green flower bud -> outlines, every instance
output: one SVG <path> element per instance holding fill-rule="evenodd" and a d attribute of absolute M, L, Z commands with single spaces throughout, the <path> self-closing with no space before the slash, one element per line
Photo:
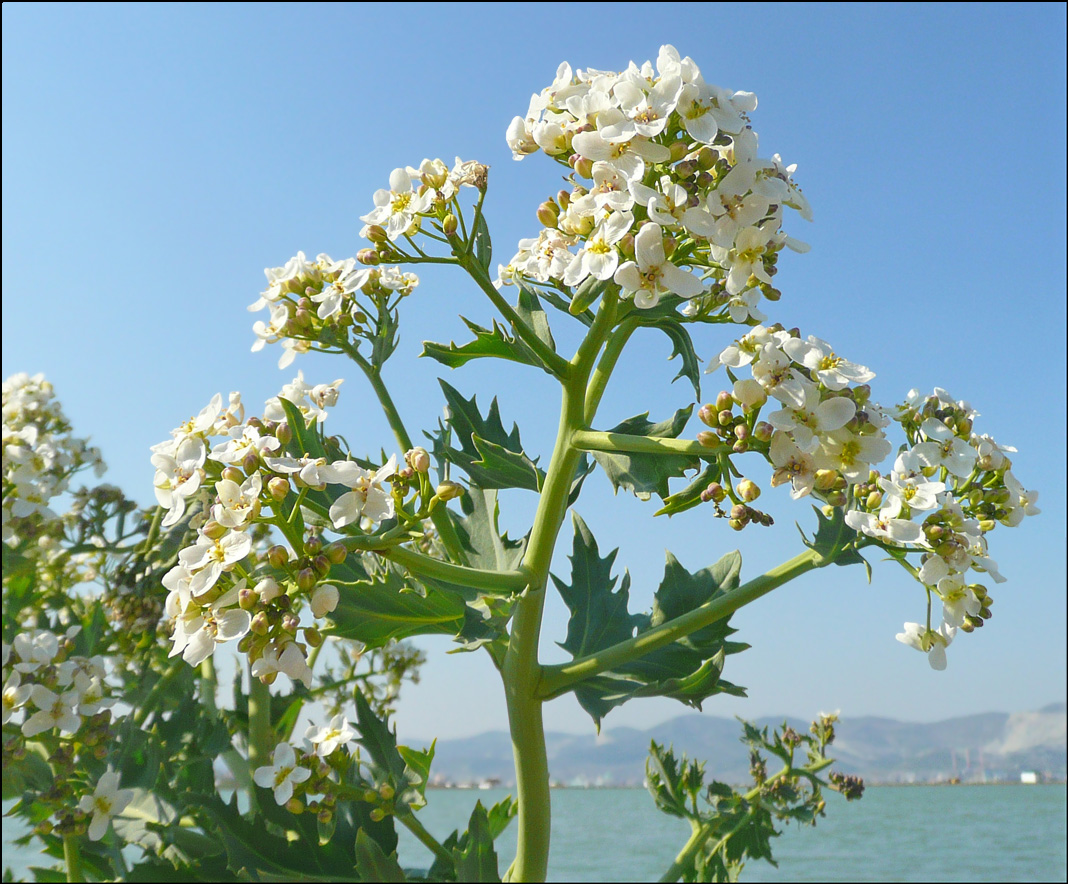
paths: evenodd
<path fill-rule="evenodd" d="M 280 545 L 274 545 L 267 552 L 268 562 L 274 567 L 280 569 L 284 567 L 289 561 L 289 554 L 285 547 Z"/>
<path fill-rule="evenodd" d="M 310 647 L 315 648 L 319 647 L 323 641 L 323 637 L 320 631 L 314 627 L 306 627 L 303 631 L 304 640 Z"/>
<path fill-rule="evenodd" d="M 769 422 L 761 421 L 754 426 L 753 435 L 758 441 L 766 443 L 770 441 L 774 432 L 774 428 Z"/>
<path fill-rule="evenodd" d="M 553 202 L 548 200 L 540 204 L 536 212 L 537 219 L 545 228 L 556 228 L 558 224 L 558 219 L 559 207 Z"/>
<path fill-rule="evenodd" d="M 578 157 L 573 165 L 574 170 L 581 178 L 592 179 L 592 173 L 593 161 L 585 157 L 575 155 Z"/>
<path fill-rule="evenodd" d="M 312 566 L 320 578 L 324 578 L 329 574 L 331 567 L 331 561 L 327 556 L 321 553 L 313 558 Z"/>
<path fill-rule="evenodd" d="M 719 439 L 716 434 L 709 431 L 701 431 L 696 434 L 696 440 L 703 446 L 712 448 L 717 446 L 719 443 Z"/>
<path fill-rule="evenodd" d="M 719 412 L 717 417 L 719 425 L 722 427 L 732 427 L 734 420 L 734 415 L 730 410 L 724 409 Z"/>
<path fill-rule="evenodd" d="M 732 518 L 728 520 L 728 524 L 730 528 L 736 531 L 739 531 L 745 528 L 746 522 L 736 519 Z"/>
<path fill-rule="evenodd" d="M 251 618 L 250 630 L 257 635 L 263 636 L 267 634 L 269 630 L 269 621 L 266 612 L 260 611 Z"/>
<path fill-rule="evenodd" d="M 309 592 L 315 587 L 317 580 L 315 571 L 311 568 L 304 568 L 297 574 L 297 585 L 300 590 L 304 592 Z"/>
<path fill-rule="evenodd" d="M 754 482 L 749 479 L 742 479 L 737 486 L 737 491 L 742 500 L 748 502 L 755 501 L 761 495 L 761 489 Z"/>
<path fill-rule="evenodd" d="M 209 520 L 201 530 L 202 534 L 212 540 L 219 540 L 227 533 L 228 529 L 214 520 Z"/>
<path fill-rule="evenodd" d="M 392 800 L 395 794 L 394 788 L 390 784 L 386 783 L 379 787 L 378 793 L 381 798 L 386 801 Z"/>
<path fill-rule="evenodd" d="M 436 491 L 438 498 L 444 501 L 455 499 L 463 495 L 464 491 L 463 487 L 458 483 L 451 481 L 444 481 L 437 486 Z"/>
<path fill-rule="evenodd" d="M 618 246 L 622 255 L 626 258 L 631 259 L 635 259 L 635 239 L 633 234 L 629 233 L 620 239 Z"/>
<path fill-rule="evenodd" d="M 848 500 L 847 496 L 844 490 L 835 490 L 826 494 L 825 498 L 828 504 L 833 507 L 841 507 L 845 506 Z"/>
<path fill-rule="evenodd" d="M 290 490 L 289 480 L 280 476 L 276 476 L 268 481 L 268 491 L 273 500 L 280 502 L 285 499 Z"/>
<path fill-rule="evenodd" d="M 698 153 L 696 158 L 699 168 L 703 171 L 711 170 L 714 166 L 718 158 L 718 154 L 709 147 L 704 145 Z"/>
<path fill-rule="evenodd" d="M 745 440 L 749 438 L 750 432 L 748 425 L 744 423 L 736 423 L 733 429 L 735 437 L 740 440 Z"/>
<path fill-rule="evenodd" d="M 739 454 L 747 452 L 749 448 L 748 440 L 740 439 L 733 444 L 732 449 L 734 452 Z"/>
<path fill-rule="evenodd" d="M 451 212 L 444 217 L 442 225 L 443 231 L 447 237 L 450 237 L 456 235 L 458 227 L 458 218 Z"/>
<path fill-rule="evenodd" d="M 304 809 L 303 803 L 297 797 L 292 797 L 285 803 L 285 809 L 292 814 L 297 815 L 303 813 Z"/>
<path fill-rule="evenodd" d="M 318 554 L 322 551 L 323 545 L 321 538 L 317 535 L 308 538 L 304 545 L 304 553 L 309 556 L 314 556 Z"/>
<path fill-rule="evenodd" d="M 419 473 L 428 473 L 431 463 L 429 453 L 423 447 L 415 447 L 406 452 L 405 457 L 406 461 L 412 469 Z"/>
<path fill-rule="evenodd" d="M 239 605 L 242 609 L 247 611 L 253 608 L 259 601 L 259 594 L 253 589 L 247 587 L 240 590 L 238 595 Z"/>
<path fill-rule="evenodd" d="M 251 474 L 258 469 L 260 462 L 260 457 L 258 452 L 251 450 L 246 453 L 243 459 L 242 464 L 246 474 Z"/>
<path fill-rule="evenodd" d="M 235 467 L 229 466 L 224 468 L 221 474 L 221 478 L 224 480 L 232 481 L 239 484 L 243 482 L 245 475 Z"/>
<path fill-rule="evenodd" d="M 705 404 L 698 410 L 698 419 L 707 426 L 712 427 L 718 426 L 718 413 L 714 406 L 710 404 Z"/>
<path fill-rule="evenodd" d="M 336 565 L 340 565 L 346 560 L 348 552 L 345 546 L 340 542 L 335 541 L 325 547 L 323 552 L 332 564 Z"/>
<path fill-rule="evenodd" d="M 371 810 L 369 816 L 373 821 L 378 822 L 384 819 L 386 815 L 385 811 L 381 808 L 377 807 Z"/>
<path fill-rule="evenodd" d="M 716 403 L 716 409 L 719 411 L 731 411 L 735 403 L 732 393 L 725 391 L 721 391 L 717 394 Z"/>
<path fill-rule="evenodd" d="M 677 163 L 675 167 L 676 172 L 680 179 L 688 179 L 694 176 L 698 170 L 698 163 L 694 160 L 684 160 Z"/>
<path fill-rule="evenodd" d="M 868 509 L 873 510 L 877 509 L 881 505 L 883 494 L 877 491 L 873 491 L 866 497 L 865 504 Z"/>

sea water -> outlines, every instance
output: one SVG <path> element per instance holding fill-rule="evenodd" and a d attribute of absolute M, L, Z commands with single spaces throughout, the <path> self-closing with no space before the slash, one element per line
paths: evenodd
<path fill-rule="evenodd" d="M 1064 785 L 937 786 L 869 787 L 860 801 L 848 804 L 837 795 L 828 795 L 827 814 L 815 828 L 788 825 L 773 843 L 778 869 L 763 861 L 750 863 L 742 873 L 742 881 L 975 881 L 1017 881 L 1066 880 L 1066 789 Z M 558 881 L 656 881 L 689 836 L 689 824 L 656 811 L 649 793 L 639 789 L 561 789 L 552 791 L 552 847 L 548 879 Z M 468 817 L 477 800 L 488 806 L 506 796 L 507 790 L 429 790 L 427 807 L 418 813 L 425 827 L 441 841 Z M 51 864 L 31 849 L 12 847 L 11 840 L 23 832 L 16 820 L 3 820 L 3 866 L 12 869 L 16 880 L 27 880 L 29 866 Z M 402 866 L 426 868 L 431 862 L 429 852 L 401 827 L 399 852 Z M 516 830 L 514 821 L 497 842 L 502 873 L 515 855 Z"/>

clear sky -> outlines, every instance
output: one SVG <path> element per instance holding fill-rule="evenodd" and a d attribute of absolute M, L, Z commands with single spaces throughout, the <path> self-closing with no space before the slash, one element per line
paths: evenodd
<path fill-rule="evenodd" d="M 790 232 L 812 243 L 811 253 L 783 259 L 773 318 L 832 341 L 837 351 L 876 370 L 875 398 L 890 405 L 914 387 L 942 386 L 983 413 L 975 428 L 1019 448 L 1014 470 L 1028 488 L 1040 488 L 1042 516 L 991 536 L 991 553 L 1010 582 L 990 588 L 997 601 L 991 623 L 952 644 L 945 673 L 893 639 L 904 621 L 923 619 L 923 590 L 894 565 L 879 563 L 871 587 L 857 568 L 813 573 L 752 605 L 733 619 L 753 649 L 733 659 L 726 677 L 750 688 L 750 699 L 713 698 L 705 710 L 719 715 L 814 714 L 823 708 L 923 721 L 988 710 L 1024 711 L 1065 697 L 1065 7 L 1061 5 L 874 5 L 679 4 L 3 5 L 3 374 L 45 372 L 79 430 L 102 448 L 114 482 L 145 504 L 152 502 L 149 448 L 219 391 L 240 390 L 255 408 L 301 368 L 313 383 L 349 377 L 331 424 L 361 452 L 391 445 L 391 437 L 354 368 L 322 357 L 302 357 L 286 372 L 276 370 L 277 352 L 250 353 L 252 316 L 244 310 L 264 286 L 263 267 L 280 265 L 299 249 L 343 258 L 361 249 L 359 219 L 393 168 L 431 157 L 478 159 L 491 165 L 487 211 L 499 260 L 508 260 L 518 238 L 536 233 L 535 207 L 560 187 L 559 172 L 544 156 L 514 164 L 503 139 L 507 124 L 553 76 L 559 61 L 612 71 L 654 57 L 663 42 L 694 58 L 709 83 L 757 92 L 762 155 L 781 153 L 815 207 L 814 224 L 793 219 Z M 700 508 L 672 519 L 651 519 L 652 505 L 612 495 L 602 475 L 594 475 L 579 506 L 604 551 L 620 545 L 618 564 L 632 570 L 634 607 L 646 609 L 662 572 L 665 547 L 693 571 L 740 546 L 744 579 L 800 551 L 793 521 L 811 525 L 812 511 L 780 490 L 764 490 L 776 527 L 735 534 Z M 431 427 L 440 413 L 439 364 L 416 359 L 425 338 L 467 340 L 457 312 L 488 325 L 491 306 L 457 275 L 424 273 L 422 286 L 404 305 L 400 348 L 386 372 L 409 426 Z M 485 656 L 444 654 L 448 641 L 426 641 L 433 655 L 420 688 L 408 690 L 399 717 L 402 737 L 452 736 L 505 726 L 503 697 Z M 519 421 L 528 451 L 548 456 L 558 417 L 554 383 L 538 372 L 475 365 L 446 379 L 481 402 L 497 392 L 505 419 Z M 638 336 L 602 406 L 602 427 L 647 409 L 660 420 L 693 398 L 673 377 L 665 336 Z M 687 710 L 669 700 L 635 701 L 609 715 L 604 725 L 649 725 Z M 547 607 L 543 660 L 560 661 L 567 612 L 555 596 Z M 546 727 L 578 731 L 593 726 L 571 699 L 549 706 Z M 504 500 L 503 524 L 521 535 L 534 506 L 529 492 L 515 492 Z M 708 328 L 695 343 L 706 361 L 729 341 Z M 566 533 L 555 570 L 566 574 Z M 573 340 L 559 320 L 557 340 Z"/>

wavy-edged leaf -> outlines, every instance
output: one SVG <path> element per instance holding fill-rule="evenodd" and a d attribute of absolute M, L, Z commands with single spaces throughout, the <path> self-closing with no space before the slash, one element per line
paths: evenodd
<path fill-rule="evenodd" d="M 488 224 L 484 215 L 480 213 L 474 227 L 473 234 L 474 256 L 483 269 L 488 275 L 492 260 L 492 244 Z"/>
<path fill-rule="evenodd" d="M 493 399 L 487 416 L 483 418 L 477 406 L 476 396 L 468 400 L 443 380 L 439 380 L 448 404 L 448 422 L 461 448 L 452 447 L 443 439 L 440 447 L 435 446 L 435 453 L 463 469 L 475 484 L 483 488 L 508 488 L 515 487 L 539 491 L 544 480 L 544 473 L 523 451 L 518 428 L 514 423 L 511 431 L 506 431 L 501 420 L 497 399 Z"/>
<path fill-rule="evenodd" d="M 355 843 L 355 854 L 356 870 L 360 880 L 367 882 L 403 882 L 407 879 L 395 856 L 386 854 L 378 844 L 361 828 L 357 833 Z"/>
<path fill-rule="evenodd" d="M 834 555 L 833 561 L 836 565 L 843 566 L 862 564 L 866 570 L 868 582 L 871 583 L 872 569 L 870 564 L 854 547 L 861 536 L 846 524 L 843 511 L 839 508 L 835 508 L 831 518 L 826 517 L 818 507 L 813 506 L 818 521 L 817 532 L 810 542 L 798 525 L 803 541 L 806 546 L 825 557 Z"/>
<path fill-rule="evenodd" d="M 710 461 L 705 467 L 686 487 L 664 499 L 664 505 L 654 513 L 655 516 L 666 515 L 670 516 L 690 509 L 697 506 L 701 503 L 701 494 L 709 484 L 718 480 L 721 476 L 720 464 L 716 461 Z"/>
<path fill-rule="evenodd" d="M 696 401 L 701 399 L 701 389 L 700 382 L 702 372 L 699 359 L 695 351 L 691 337 L 688 331 L 676 318 L 664 318 L 648 324 L 663 331 L 672 342 L 673 348 L 669 361 L 680 356 L 682 364 L 678 374 L 673 378 L 672 382 L 681 378 L 686 378 L 694 388 Z"/>
<path fill-rule="evenodd" d="M 390 640 L 425 634 L 456 634 L 463 626 L 465 605 L 461 597 L 435 586 L 427 586 L 425 596 L 414 590 L 399 572 L 390 567 L 370 580 L 360 580 L 339 586 L 340 596 L 338 605 L 330 616 L 334 624 L 330 631 L 331 636 L 361 641 L 370 648 L 380 647 Z"/>
<path fill-rule="evenodd" d="M 669 479 L 683 476 L 685 471 L 700 466 L 700 459 L 692 455 L 606 452 L 591 452 L 596 461 L 603 469 L 617 491 L 621 488 L 632 492 L 641 499 L 648 499 L 654 492 L 664 500 L 670 496 Z M 675 413 L 670 419 L 652 424 L 648 419 L 648 412 L 629 418 L 613 428 L 608 432 L 642 436 L 674 438 L 680 436 L 694 409 L 692 404 Z"/>
<path fill-rule="evenodd" d="M 495 319 L 492 329 L 487 329 L 461 316 L 462 320 L 475 335 L 475 340 L 459 346 L 454 341 L 447 345 L 424 340 L 421 356 L 432 358 L 454 370 L 472 360 L 482 358 L 498 358 L 542 368 L 542 363 L 529 347 L 519 339 L 512 336 Z"/>

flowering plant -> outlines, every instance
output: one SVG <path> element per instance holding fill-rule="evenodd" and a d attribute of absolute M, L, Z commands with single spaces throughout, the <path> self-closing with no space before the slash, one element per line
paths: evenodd
<path fill-rule="evenodd" d="M 745 694 L 723 676 L 727 658 L 746 649 L 728 623 L 733 612 L 806 572 L 829 565 L 868 564 L 863 551 L 881 550 L 917 580 L 926 613 L 896 637 L 944 669 L 949 642 L 990 619 L 992 600 L 981 576 L 1002 582 L 987 537 L 1036 513 L 1035 498 L 1011 473 L 1010 448 L 974 431 L 975 409 L 938 388 L 885 409 L 872 398 L 874 373 L 817 337 L 770 322 L 779 256 L 808 247 L 784 231 L 788 209 L 811 221 L 810 203 L 779 156 L 761 157 L 751 119 L 757 97 L 708 84 L 693 61 L 665 45 L 655 61 L 614 72 L 561 68 L 506 132 L 515 159 L 542 152 L 565 169 L 569 186 L 537 207 L 540 228 L 505 265 L 495 265 L 485 207 L 489 169 L 479 162 L 430 160 L 393 170 L 362 221 L 367 246 L 350 259 L 298 255 L 267 273 L 253 350 L 278 344 L 282 369 L 310 350 L 344 356 L 358 367 L 390 422 L 396 452 L 360 457 L 325 429 L 343 382 L 309 384 L 301 373 L 252 417 L 237 394 L 220 395 L 152 450 L 158 508 L 136 545 L 124 531 L 125 499 L 106 495 L 75 539 L 45 507 L 88 450 L 72 444 L 54 459 L 26 414 L 41 380 L 14 379 L 4 392 L 5 796 L 10 790 L 53 852 L 65 851 L 69 877 L 126 875 L 121 843 L 142 848 L 138 874 L 253 878 L 499 880 L 494 838 L 517 815 L 518 851 L 507 880 L 543 880 L 549 856 L 549 775 L 542 721 L 543 704 L 571 692 L 596 723 L 620 704 L 648 696 L 670 697 L 697 708 L 716 693 Z M 515 752 L 516 799 L 474 811 L 466 829 L 440 842 L 418 822 L 434 752 L 399 746 L 385 719 L 400 678 L 419 662 L 395 642 L 424 633 L 453 635 L 463 650 L 488 652 L 501 675 Z M 692 833 L 664 880 L 733 880 L 748 859 L 768 858 L 776 820 L 817 821 L 827 787 L 858 798 L 859 781 L 826 771 L 835 717 L 823 715 L 806 735 L 745 727 L 754 783 L 747 792 L 704 780 L 703 766 L 653 744 L 646 777 L 658 808 L 690 821 Z M 423 355 L 455 370 L 478 359 L 502 359 L 546 372 L 561 388 L 560 429 L 545 468 L 524 450 L 518 427 L 507 430 L 495 400 L 487 412 L 442 380 L 447 415 L 418 446 L 395 407 L 382 370 L 395 351 L 402 304 L 420 284 L 413 266 L 448 265 L 466 274 L 500 316 L 487 327 L 466 320 L 472 341 L 425 344 Z M 595 472 L 669 515 L 701 506 L 736 532 L 773 524 L 758 507 L 761 476 L 815 502 L 816 526 L 799 554 L 743 583 L 737 551 L 693 573 L 670 555 L 650 612 L 629 612 L 629 574 L 619 578 L 574 506 Z M 695 400 L 658 423 L 642 413 L 606 430 L 594 428 L 605 388 L 633 334 L 648 327 L 668 335 Z M 550 666 L 538 661 L 543 605 L 551 584 L 572 612 L 563 646 L 573 660 Z M 533 525 L 519 540 L 499 532 L 498 492 L 521 489 L 538 496 Z M 707 370 L 726 377 L 723 390 L 702 405 L 702 373 L 691 335 L 737 325 Z M 231 707 L 218 705 L 213 655 L 220 645 L 232 646 L 247 664 L 247 689 L 239 674 Z M 397 822 L 429 849 L 433 864 L 414 873 L 397 862 Z M 110 613 L 72 591 L 86 577 L 73 571 L 91 547 Z M 95 653 L 103 635 L 108 648 L 142 662 L 140 687 L 121 681 Z M 574 529 L 570 576 L 550 574 L 552 556 L 569 510 Z M 553 313 L 581 326 L 582 341 L 571 356 L 560 353 L 549 323 Z M 248 805 L 222 799 L 210 759 L 218 756 Z M 297 717 L 325 697 L 325 715 L 294 741 Z M 355 682 L 355 728 L 346 716 L 342 687 Z M 54 618 L 39 613 L 51 585 L 59 588 Z M 107 702 L 132 708 L 117 727 Z M 152 638 L 158 628 L 170 639 L 165 658 Z M 767 775 L 768 754 L 784 762 L 781 772 Z M 696 410 L 699 432 L 682 437 Z"/>

